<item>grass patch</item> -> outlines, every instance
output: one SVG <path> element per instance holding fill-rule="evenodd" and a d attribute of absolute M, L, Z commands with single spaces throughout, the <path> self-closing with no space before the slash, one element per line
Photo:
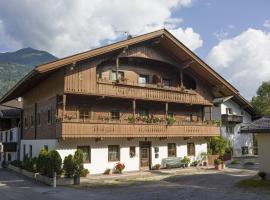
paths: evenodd
<path fill-rule="evenodd" d="M 253 190 L 257 190 L 261 191 L 266 192 L 269 194 L 270 194 L 270 181 L 268 180 L 262 180 L 258 178 L 249 178 L 251 179 L 246 179 L 239 182 L 238 183 L 237 185 L 241 187 Z"/>

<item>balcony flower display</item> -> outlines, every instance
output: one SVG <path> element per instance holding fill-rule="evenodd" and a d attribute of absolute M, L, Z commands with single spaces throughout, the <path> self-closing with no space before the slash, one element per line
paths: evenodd
<path fill-rule="evenodd" d="M 115 172 L 121 174 L 122 174 L 123 170 L 125 169 L 125 165 L 122 163 L 118 162 L 117 164 L 116 162 L 115 168 Z"/>

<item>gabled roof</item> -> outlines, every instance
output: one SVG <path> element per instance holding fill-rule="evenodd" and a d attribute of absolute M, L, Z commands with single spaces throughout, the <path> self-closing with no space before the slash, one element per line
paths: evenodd
<path fill-rule="evenodd" d="M 270 135 L 270 117 L 263 117 L 259 119 L 254 121 L 251 123 L 247 124 L 240 128 L 240 133 L 269 133 Z"/>
<path fill-rule="evenodd" d="M 192 64 L 190 65 L 190 69 L 195 71 L 202 75 L 205 80 L 207 80 L 210 85 L 215 86 L 221 86 L 224 96 L 234 96 L 236 101 L 244 107 L 248 111 L 251 113 L 255 112 L 252 107 L 247 100 L 246 100 L 240 95 L 238 90 L 228 82 L 183 44 L 178 40 L 170 33 L 165 29 L 160 30 L 156 31 L 125 40 L 108 45 L 95 49 L 81 53 L 73 55 L 68 57 L 44 64 L 38 66 L 34 69 L 14 86 L 11 90 L 6 93 L 0 101 L 0 103 L 16 98 L 20 96 L 35 84 L 39 82 L 45 78 L 51 73 L 56 70 L 68 65 L 81 61 L 99 56 L 134 45 L 148 41 L 158 39 L 161 46 L 169 51 L 173 56 L 181 61 L 192 60 Z"/>
<path fill-rule="evenodd" d="M 232 96 L 228 96 L 230 97 L 225 97 L 215 98 L 213 101 L 214 106 L 216 104 L 220 104 L 225 102 L 234 97 Z"/>

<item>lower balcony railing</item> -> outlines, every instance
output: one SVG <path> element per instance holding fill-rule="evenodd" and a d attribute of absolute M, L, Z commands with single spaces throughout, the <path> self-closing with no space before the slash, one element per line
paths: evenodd
<path fill-rule="evenodd" d="M 57 133 L 58 137 L 62 139 L 75 138 L 115 138 L 124 137 L 128 138 L 137 137 L 185 137 L 200 136 L 204 137 L 215 136 L 220 136 L 220 127 L 216 125 L 196 124 L 188 124 L 178 125 L 180 124 L 172 125 L 148 124 L 140 124 L 118 123 L 99 123 L 61 122 L 57 122 Z"/>

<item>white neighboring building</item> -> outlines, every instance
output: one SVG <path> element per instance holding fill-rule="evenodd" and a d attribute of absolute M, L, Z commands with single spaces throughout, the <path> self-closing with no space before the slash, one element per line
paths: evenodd
<path fill-rule="evenodd" d="M 253 133 L 247 134 L 239 134 L 240 127 L 246 124 L 252 122 L 252 117 L 250 113 L 249 113 L 233 100 L 233 96 L 225 98 L 218 98 L 214 100 L 213 114 L 213 120 L 221 120 L 221 136 L 229 140 L 233 148 L 233 156 L 253 155 Z"/>

